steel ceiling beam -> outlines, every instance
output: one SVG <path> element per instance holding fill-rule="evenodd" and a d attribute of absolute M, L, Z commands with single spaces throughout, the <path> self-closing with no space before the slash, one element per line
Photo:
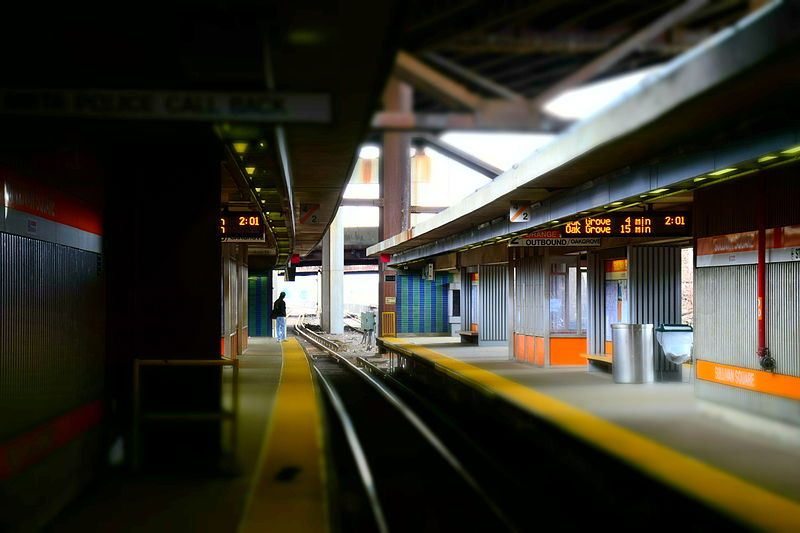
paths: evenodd
<path fill-rule="evenodd" d="M 502 174 L 503 170 L 496 167 L 440 139 L 434 135 L 427 133 L 421 133 L 414 136 L 417 139 L 437 150 L 449 158 L 460 163 L 465 166 L 490 178 L 493 179 Z"/>
<path fill-rule="evenodd" d="M 482 98 L 462 85 L 427 65 L 407 52 L 401 51 L 397 55 L 395 65 L 395 72 L 398 78 L 454 106 L 475 110 L 480 106 Z"/>
<path fill-rule="evenodd" d="M 608 69 L 629 54 L 676 24 L 680 22 L 707 4 L 709 0 L 689 0 L 662 16 L 621 43 L 547 89 L 530 101 L 531 108 L 538 111 L 549 101 L 566 90 L 579 85 Z"/>
<path fill-rule="evenodd" d="M 422 55 L 431 62 L 469 81 L 474 84 L 487 90 L 502 98 L 521 101 L 525 100 L 524 96 L 475 72 L 475 71 L 465 68 L 446 58 L 432 52 L 427 52 Z"/>

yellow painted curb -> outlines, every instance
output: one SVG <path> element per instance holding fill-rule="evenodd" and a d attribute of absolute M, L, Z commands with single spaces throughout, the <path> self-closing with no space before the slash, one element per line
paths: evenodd
<path fill-rule="evenodd" d="M 423 347 L 405 342 L 398 338 L 382 337 L 382 341 L 418 355 L 435 363 L 438 368 L 462 381 L 497 394 L 533 413 L 556 424 L 570 433 L 596 446 L 692 497 L 703 502 L 740 521 L 765 531 L 782 531 L 795 533 L 800 531 L 800 504 L 794 501 L 757 486 L 733 475 L 662 445 L 652 440 L 515 382 L 472 365 Z"/>
<path fill-rule="evenodd" d="M 326 498 L 320 406 L 317 400 L 309 363 L 302 348 L 295 338 L 282 343 L 283 361 L 280 381 L 269 426 L 266 433 L 244 515 L 239 528 L 240 533 L 271 532 L 321 533 L 329 531 Z"/>

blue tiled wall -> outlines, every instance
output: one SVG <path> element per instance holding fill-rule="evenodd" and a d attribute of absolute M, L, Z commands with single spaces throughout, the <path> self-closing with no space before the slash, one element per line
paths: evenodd
<path fill-rule="evenodd" d="M 270 337 L 272 334 L 272 322 L 270 317 L 271 307 L 271 303 L 269 295 L 271 294 L 271 280 L 265 276 L 257 276 L 248 278 L 248 328 L 249 336 L 256 337 Z"/>
<path fill-rule="evenodd" d="M 397 279 L 396 307 L 397 315 L 397 333 L 449 333 L 448 314 L 448 286 L 449 276 L 445 274 L 437 274 L 434 281 L 428 281 L 421 278 L 419 274 L 399 275 Z"/>

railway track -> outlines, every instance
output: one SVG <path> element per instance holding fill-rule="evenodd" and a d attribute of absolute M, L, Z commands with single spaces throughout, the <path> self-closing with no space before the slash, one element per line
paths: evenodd
<path fill-rule="evenodd" d="M 417 414 L 400 395 L 385 382 L 383 371 L 363 358 L 358 358 L 355 363 L 335 351 L 328 340 L 308 330 L 298 321 L 294 328 L 313 361 L 314 369 L 326 399 L 331 471 L 334 499 L 331 506 L 340 531 L 518 531 L 512 521 L 465 466 L 457 454 L 438 436 L 439 430 Z"/>

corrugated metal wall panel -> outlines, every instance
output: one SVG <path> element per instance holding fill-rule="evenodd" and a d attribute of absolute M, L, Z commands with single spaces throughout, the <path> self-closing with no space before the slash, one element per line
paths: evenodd
<path fill-rule="evenodd" d="M 591 353 L 605 353 L 605 329 L 604 288 L 605 276 L 603 258 L 600 254 L 590 252 L 587 259 L 588 267 L 587 279 L 588 299 L 587 342 L 587 350 Z"/>
<path fill-rule="evenodd" d="M 790 263 L 776 263 L 767 265 L 767 340 L 772 356 L 776 361 L 778 373 L 800 377 L 800 296 L 800 261 Z"/>
<path fill-rule="evenodd" d="M 694 322 L 694 350 L 695 358 L 715 362 L 754 369 L 760 369 L 756 355 L 757 339 L 755 310 L 756 306 L 756 265 L 738 265 L 734 266 L 701 268 L 695 270 Z"/>
<path fill-rule="evenodd" d="M 104 388 L 105 331 L 103 305 L 103 284 L 100 276 L 98 254 L 0 232 L 0 421 L 0 441 L 33 427 L 99 397 Z"/>
<path fill-rule="evenodd" d="M 517 333 L 528 335 L 544 335 L 546 326 L 545 319 L 546 314 L 544 306 L 544 280 L 543 275 L 544 256 L 529 255 L 518 259 L 515 289 L 514 293 L 515 299 L 515 321 Z"/>
<path fill-rule="evenodd" d="M 795 170 L 790 167 L 777 167 L 760 173 L 750 178 L 741 179 L 704 189 L 698 189 L 695 193 L 693 204 L 693 224 L 695 237 L 702 237 L 756 230 L 756 204 L 754 200 L 762 194 L 759 190 L 759 179 L 763 179 L 763 192 L 765 201 L 769 208 L 765 214 L 767 227 L 778 227 L 800 223 L 800 184 L 797 179 Z"/>
<path fill-rule="evenodd" d="M 681 323 L 681 257 L 680 248 L 675 246 L 630 246 L 628 251 L 630 319 L 631 323 L 644 324 L 653 324 L 655 329 L 660 323 Z M 661 352 L 654 336 L 655 372 L 662 379 L 678 379 L 680 375 L 680 367 L 668 361 Z"/>
<path fill-rule="evenodd" d="M 757 346 L 756 298 L 757 288 L 757 265 L 735 265 L 737 266 L 701 268 L 695 270 L 695 344 L 696 356 L 700 359 L 752 369 L 760 370 L 756 354 Z M 800 315 L 800 301 L 797 297 L 800 292 L 800 262 L 767 264 L 767 337 L 770 350 L 778 365 L 776 371 L 782 374 L 800 377 L 800 333 L 797 326 Z"/>
<path fill-rule="evenodd" d="M 479 341 L 506 341 L 508 337 L 507 326 L 507 304 L 506 300 L 508 287 L 508 273 L 506 265 L 480 265 L 479 270 L 479 303 L 480 307 L 479 328 Z"/>
<path fill-rule="evenodd" d="M 475 322 L 474 317 L 472 317 L 471 293 L 471 281 L 466 268 L 460 268 L 461 287 L 460 294 L 461 304 L 462 330 L 469 330 L 471 323 Z"/>

